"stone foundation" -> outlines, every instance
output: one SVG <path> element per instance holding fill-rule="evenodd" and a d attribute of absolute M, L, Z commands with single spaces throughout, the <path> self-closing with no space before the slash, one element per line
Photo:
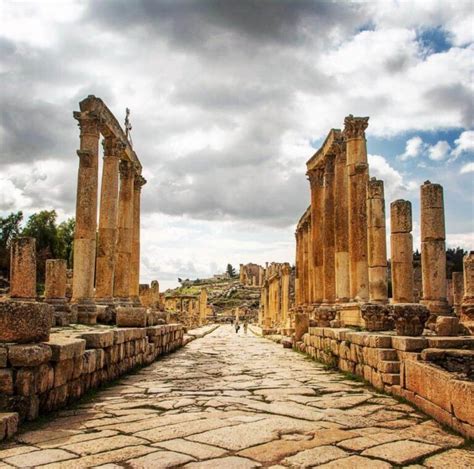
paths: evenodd
<path fill-rule="evenodd" d="M 150 364 L 160 356 L 182 346 L 184 331 L 181 324 L 172 324 L 138 328 L 91 328 L 81 332 L 65 330 L 51 334 L 48 342 L 21 345 L 17 344 L 0 344 L 0 417 L 8 413 L 17 413 L 20 421 L 33 420 L 39 415 L 58 409 L 76 401 L 87 392 L 115 379 L 137 367 Z M 0 418 L 0 438 L 11 435 L 11 431 L 2 430 L 2 419 Z"/>
<path fill-rule="evenodd" d="M 295 348 L 334 368 L 359 376 L 379 390 L 405 398 L 429 415 L 469 438 L 474 438 L 474 382 L 472 376 L 474 357 L 474 337 L 440 337 L 436 336 L 420 337 L 411 337 L 365 332 L 356 332 L 347 328 L 309 327 L 308 333 L 303 336 L 303 340 L 295 344 Z"/>

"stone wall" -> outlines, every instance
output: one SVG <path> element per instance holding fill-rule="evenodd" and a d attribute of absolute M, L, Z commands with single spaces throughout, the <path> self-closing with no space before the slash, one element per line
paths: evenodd
<path fill-rule="evenodd" d="M 429 415 L 468 437 L 474 438 L 474 381 L 468 377 L 474 362 L 474 337 L 440 337 L 436 336 L 420 337 L 410 337 L 364 332 L 356 332 L 347 328 L 310 327 L 301 341 L 296 343 L 297 349 L 334 368 L 359 376 L 379 390 L 405 398 Z M 444 371 L 450 357 L 449 366 L 453 366 L 454 358 L 459 369 L 455 372 Z"/>
<path fill-rule="evenodd" d="M 51 334 L 49 342 L 22 345 L 18 344 L 0 344 L 0 416 L 5 412 L 17 412 L 20 420 L 33 420 L 40 414 L 52 411 L 76 401 L 87 392 L 115 379 L 137 367 L 151 363 L 160 356 L 182 346 L 184 331 L 181 324 L 171 324 L 139 328 L 92 328 L 83 332 L 72 332 L 66 330 Z M 5 423 L 4 435 L 0 430 L 0 441 L 7 431 Z M 10 426 L 13 425 L 9 416 Z"/>

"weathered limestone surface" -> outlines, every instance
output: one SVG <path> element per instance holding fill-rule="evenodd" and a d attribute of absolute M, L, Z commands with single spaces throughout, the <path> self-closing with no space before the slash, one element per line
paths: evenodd
<path fill-rule="evenodd" d="M 463 263 L 464 289 L 464 294 L 461 309 L 461 321 L 470 332 L 472 334 L 474 334 L 474 251 L 471 251 L 464 256 Z"/>
<path fill-rule="evenodd" d="M 334 186 L 335 154 L 331 153 L 327 155 L 324 170 L 324 196 L 323 239 L 324 246 L 323 249 L 323 276 L 324 280 L 323 287 L 323 299 L 324 303 L 334 303 L 336 296 L 335 261 L 335 228 L 334 209 L 335 209 Z"/>
<path fill-rule="evenodd" d="M 386 231 L 384 189 L 383 181 L 373 178 L 368 182 L 367 191 L 367 209 L 368 221 L 367 225 L 368 233 L 369 301 L 372 303 L 386 303 L 388 299 L 387 268 Z"/>
<path fill-rule="evenodd" d="M 130 287 L 130 294 L 135 305 L 139 305 L 139 288 L 140 266 L 140 221 L 141 199 L 141 190 L 146 181 L 141 175 L 137 175 L 134 180 L 133 203 L 133 219 L 131 255 Z"/>
<path fill-rule="evenodd" d="M 427 305 L 432 314 L 445 314 L 451 312 L 447 300 L 445 237 L 444 201 L 442 185 L 434 184 L 427 180 L 421 187 L 420 193 L 421 201 L 421 241 L 422 275 L 423 295 L 422 302 Z"/>
<path fill-rule="evenodd" d="M 268 341 L 249 335 L 236 335 L 230 327 L 223 327 L 202 339 L 192 342 L 186 348 L 155 363 L 135 374 L 121 379 L 120 383 L 97 393 L 95 400 L 60 413 L 56 419 L 43 422 L 35 429 L 18 434 L 12 444 L 0 446 L 0 462 L 14 467 L 44 464 L 50 468 L 91 467 L 151 467 L 158 466 L 199 468 L 270 467 L 309 467 L 318 464 L 331 468 L 362 467 L 386 468 L 420 462 L 425 458 L 437 458 L 447 467 L 455 467 L 459 461 L 472 461 L 472 452 L 462 447 L 464 438 L 445 432 L 438 424 L 407 405 L 355 382 Z"/>
<path fill-rule="evenodd" d="M 125 145 L 113 136 L 103 139 L 103 146 L 104 150 L 100 205 L 96 275 L 96 299 L 100 302 L 112 302 L 113 296 L 113 284 L 115 265 L 115 247 L 117 239 L 118 175 L 119 169 L 120 153 Z"/>
<path fill-rule="evenodd" d="M 344 136 L 346 144 L 348 182 L 349 218 L 349 250 L 350 272 L 350 287 L 351 299 L 358 301 L 367 301 L 369 297 L 368 275 L 367 202 L 368 169 L 365 130 L 368 125 L 368 117 L 354 117 L 350 115 L 345 118 L 344 125 Z"/>
<path fill-rule="evenodd" d="M 21 237 L 13 240 L 11 246 L 10 282 L 10 297 L 21 299 L 35 299 L 36 295 L 36 239 L 29 237 Z"/>
<path fill-rule="evenodd" d="M 46 262 L 45 289 L 45 300 L 54 299 L 65 299 L 66 295 L 66 278 L 67 262 L 63 259 L 48 259 Z"/>
<path fill-rule="evenodd" d="M 304 297 L 303 302 L 306 303 L 312 302 L 319 303 L 323 302 L 324 292 L 324 272 L 323 268 L 324 262 L 324 250 L 323 252 L 324 240 L 322 226 L 322 221 L 324 218 L 324 169 L 318 168 L 308 172 L 311 189 L 311 205 L 310 209 L 311 217 L 311 243 L 313 247 L 312 253 L 313 255 L 313 277 L 312 281 L 314 285 L 313 289 L 314 295 L 312 298 Z"/>
<path fill-rule="evenodd" d="M 412 303 L 414 300 L 414 283 L 413 260 L 412 218 L 411 202 L 403 200 L 397 200 L 391 203 L 391 264 L 392 286 L 392 297 L 394 303 Z"/>

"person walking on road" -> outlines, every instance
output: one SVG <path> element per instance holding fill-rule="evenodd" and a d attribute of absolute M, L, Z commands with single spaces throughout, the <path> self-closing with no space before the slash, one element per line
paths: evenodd
<path fill-rule="evenodd" d="M 236 320 L 235 323 L 235 332 L 238 333 L 240 329 L 240 325 L 238 320 Z"/>
<path fill-rule="evenodd" d="M 244 333 L 247 334 L 248 328 L 248 321 L 245 321 L 244 324 Z"/>

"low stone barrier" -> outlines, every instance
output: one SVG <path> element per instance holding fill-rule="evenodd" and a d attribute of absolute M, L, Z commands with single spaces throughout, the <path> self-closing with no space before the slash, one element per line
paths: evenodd
<path fill-rule="evenodd" d="M 474 337 L 441 337 L 437 336 L 417 337 L 398 336 L 388 333 L 359 332 L 346 328 L 309 327 L 308 331 L 294 347 L 315 359 L 339 370 L 359 376 L 379 390 L 405 398 L 427 414 L 469 438 L 474 438 L 474 381 L 470 380 L 474 361 Z M 445 371 L 455 365 L 456 371 Z"/>
<path fill-rule="evenodd" d="M 175 350 L 182 345 L 184 332 L 181 324 L 170 324 L 139 328 L 104 328 L 75 333 L 67 330 L 51 334 L 48 342 L 29 344 L 0 344 L 0 440 L 4 437 L 11 436 L 14 424 L 10 412 L 17 413 L 20 421 L 33 420 L 40 414 L 55 410 L 76 401 L 87 392 L 117 378 L 136 367 L 152 363 L 159 356 Z"/>

